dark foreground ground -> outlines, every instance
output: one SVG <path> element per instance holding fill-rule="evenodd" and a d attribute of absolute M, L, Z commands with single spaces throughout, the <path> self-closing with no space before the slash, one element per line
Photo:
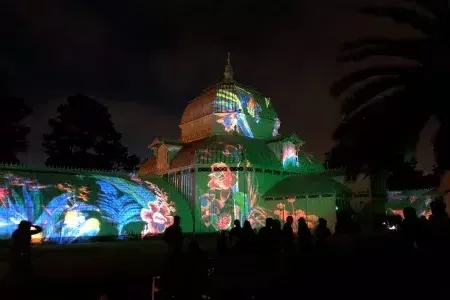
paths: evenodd
<path fill-rule="evenodd" d="M 413 254 L 381 252 L 375 249 L 369 251 L 348 253 L 344 255 L 314 253 L 307 256 L 278 254 L 269 256 L 252 254 L 241 256 L 234 255 L 218 259 L 215 254 L 215 236 L 197 239 L 203 249 L 210 253 L 210 263 L 214 270 L 214 275 L 200 281 L 200 285 L 215 299 L 263 299 L 366 299 L 448 299 L 450 295 L 449 270 L 446 266 L 446 256 L 417 253 Z M 151 288 L 153 276 L 162 274 L 168 267 L 165 245 L 159 240 L 142 241 L 35 247 L 34 256 L 35 278 L 33 282 L 13 284 L 5 279 L 2 281 L 0 299 L 17 299 L 19 293 L 25 293 L 24 299 L 99 299 L 104 292 L 110 300 L 119 299 L 151 299 Z M 181 260 L 177 267 L 183 278 L 192 279 L 192 262 Z M 4 275 L 7 269 L 7 263 L 4 258 L 0 263 L 0 276 Z M 161 299 L 163 294 L 160 290 L 154 299 Z M 182 299 L 192 299 L 186 293 Z"/>

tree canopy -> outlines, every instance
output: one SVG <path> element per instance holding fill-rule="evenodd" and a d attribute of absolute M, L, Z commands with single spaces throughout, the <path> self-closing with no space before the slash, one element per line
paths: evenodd
<path fill-rule="evenodd" d="M 79 94 L 67 98 L 67 102 L 61 105 L 57 109 L 57 117 L 49 120 L 49 124 L 51 128 L 51 132 L 43 135 L 44 140 L 43 145 L 48 156 L 45 164 L 49 166 L 68 167 L 94 169 L 134 170 L 139 162 L 139 159 L 134 155 L 130 155 L 127 148 L 121 142 L 122 136 L 115 128 L 107 107 L 99 102 L 94 98 Z"/>
<path fill-rule="evenodd" d="M 382 169 L 387 169 L 396 160 L 396 156 L 400 155 L 408 149 L 415 149 L 420 133 L 430 118 L 434 116 L 440 122 L 440 127 L 433 141 L 434 150 L 437 163 L 442 169 L 450 170 L 450 111 L 446 108 L 449 95 L 448 83 L 450 79 L 450 12 L 447 0 L 408 0 L 409 3 L 399 6 L 392 5 L 361 8 L 361 13 L 371 16 L 388 18 L 398 23 L 407 24 L 420 32 L 417 37 L 399 38 L 394 39 L 380 36 L 362 38 L 344 44 L 338 57 L 339 62 L 366 62 L 375 57 L 384 57 L 390 59 L 380 64 L 373 64 L 346 75 L 334 82 L 330 90 L 332 96 L 342 101 L 341 110 L 343 118 L 333 135 L 336 145 L 330 153 L 330 162 L 333 167 L 347 167 L 350 173 L 354 174 L 364 169 L 370 172 L 376 172 Z"/>

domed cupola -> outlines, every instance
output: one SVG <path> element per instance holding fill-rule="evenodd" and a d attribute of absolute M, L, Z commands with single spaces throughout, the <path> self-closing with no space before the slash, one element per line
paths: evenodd
<path fill-rule="evenodd" d="M 181 142 L 186 143 L 202 139 L 215 134 L 235 134 L 242 135 L 252 138 L 269 139 L 278 134 L 278 130 L 280 126 L 280 122 L 269 98 L 265 97 L 257 91 L 251 88 L 237 83 L 233 77 L 233 69 L 231 65 L 229 53 L 225 68 L 223 81 L 206 89 L 196 98 L 189 103 L 183 113 L 180 126 L 181 130 Z"/>

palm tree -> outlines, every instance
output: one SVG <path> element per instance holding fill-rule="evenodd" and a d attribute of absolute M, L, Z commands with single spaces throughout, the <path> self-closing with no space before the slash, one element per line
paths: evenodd
<path fill-rule="evenodd" d="M 330 93 L 334 97 L 342 100 L 341 111 L 344 117 L 332 136 L 337 143 L 336 147 L 332 150 L 330 160 L 332 166 L 347 166 L 350 173 L 356 173 L 365 168 L 370 172 L 389 168 L 391 161 L 400 154 L 415 148 L 421 131 L 432 116 L 440 122 L 440 128 L 434 138 L 433 145 L 437 162 L 442 169 L 450 170 L 450 110 L 445 108 L 449 98 L 450 72 L 450 15 L 449 2 L 441 0 L 407 0 L 403 5 L 397 6 L 365 7 L 359 11 L 364 14 L 377 17 L 389 18 L 398 23 L 407 24 L 418 31 L 417 37 L 409 38 L 366 37 L 344 44 L 338 57 L 339 62 L 365 62 L 374 57 L 389 57 L 389 63 L 381 64 L 374 64 L 346 75 L 333 83 Z"/>

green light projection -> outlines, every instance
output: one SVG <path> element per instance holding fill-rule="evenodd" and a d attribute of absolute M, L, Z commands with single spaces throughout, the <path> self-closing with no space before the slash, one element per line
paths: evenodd
<path fill-rule="evenodd" d="M 261 196 L 270 187 L 283 178 L 281 175 L 258 172 L 247 162 L 245 168 L 239 167 L 231 167 L 226 163 L 220 162 L 214 164 L 198 173 L 196 178 L 197 186 L 197 198 L 199 209 L 196 209 L 195 218 L 195 230 L 199 232 L 205 232 L 225 230 L 231 229 L 233 220 L 237 219 L 242 222 L 248 219 L 254 228 L 259 228 L 265 225 L 265 219 L 269 217 L 280 220 L 282 224 L 287 217 L 291 215 L 296 221 L 302 217 L 306 219 L 309 227 L 313 228 L 317 223 L 319 217 L 326 217 L 330 224 L 334 224 L 336 203 L 335 198 L 330 196 L 315 198 L 293 198 L 264 201 Z M 295 231 L 298 224 L 294 224 Z M 258 184 L 263 181 L 263 185 Z"/>

